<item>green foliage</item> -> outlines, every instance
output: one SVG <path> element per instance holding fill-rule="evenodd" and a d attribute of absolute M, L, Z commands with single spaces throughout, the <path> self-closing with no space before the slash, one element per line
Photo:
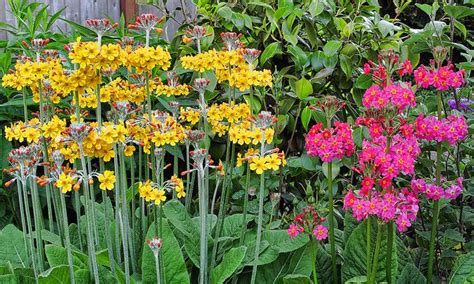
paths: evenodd
<path fill-rule="evenodd" d="M 163 223 L 157 227 L 162 228 L 161 237 L 163 243 L 160 249 L 159 255 L 161 259 L 163 268 L 161 272 L 166 283 L 190 283 L 189 277 L 183 257 L 180 246 L 170 227 L 167 219 L 162 219 Z M 155 258 L 147 243 L 143 243 L 142 258 L 141 268 L 142 272 L 142 283 L 156 283 Z M 155 222 L 149 226 L 149 228 L 146 236 L 146 240 L 150 240 L 156 235 L 155 232 Z"/>

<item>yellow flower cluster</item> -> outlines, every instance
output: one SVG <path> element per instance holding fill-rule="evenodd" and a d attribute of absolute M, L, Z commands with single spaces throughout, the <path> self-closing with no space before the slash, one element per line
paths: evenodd
<path fill-rule="evenodd" d="M 2 79 L 3 81 L 2 85 L 5 87 L 16 88 L 14 89 L 20 90 L 27 86 L 32 86 L 38 84 L 38 81 L 44 78 L 49 72 L 51 66 L 49 62 L 35 62 L 28 61 L 24 62 L 20 62 L 15 65 L 15 69 L 14 73 L 4 75 Z"/>
<path fill-rule="evenodd" d="M 170 85 L 158 85 L 156 88 L 156 93 L 158 96 L 162 95 L 166 95 L 167 97 L 171 96 L 175 96 L 188 95 L 189 93 L 190 86 L 188 85 L 168 86 Z"/>
<path fill-rule="evenodd" d="M 170 183 L 173 185 L 176 192 L 178 198 L 182 198 L 186 196 L 183 180 L 179 178 L 175 175 L 173 175 L 170 180 Z"/>
<path fill-rule="evenodd" d="M 279 153 L 273 153 L 262 157 L 258 156 L 250 158 L 249 163 L 250 169 L 255 172 L 259 175 L 261 175 L 264 171 L 269 170 L 275 171 L 279 170 L 280 166 L 285 165 L 286 165 L 286 161 L 283 152 Z"/>
<path fill-rule="evenodd" d="M 57 93 L 64 97 L 75 91 L 81 94 L 96 87 L 100 82 L 100 78 L 97 74 L 96 70 L 90 66 L 88 66 L 72 71 L 65 71 L 61 64 L 54 64 L 51 69 L 49 74 L 49 78 L 51 86 Z"/>
<path fill-rule="evenodd" d="M 190 123 L 192 125 L 194 125 L 199 122 L 201 113 L 199 111 L 189 107 L 185 108 L 181 108 L 180 110 L 180 114 L 179 119 L 182 121 Z"/>
<path fill-rule="evenodd" d="M 78 64 L 81 68 L 85 68 L 92 65 L 98 69 L 109 69 L 116 70 L 119 66 L 124 64 L 127 57 L 127 53 L 123 50 L 119 44 L 109 44 L 103 45 L 99 47 L 98 42 L 81 42 L 79 37 L 76 42 L 72 44 L 72 50 L 69 54 L 69 57 L 73 63 Z"/>
<path fill-rule="evenodd" d="M 202 53 L 192 56 L 185 56 L 181 57 L 181 63 L 184 68 L 187 69 L 199 72 L 203 72 L 207 70 L 224 69 L 228 68 L 233 65 L 242 65 L 246 64 L 243 56 L 240 50 L 226 51 L 217 51 L 213 49 L 206 52 Z"/>
<path fill-rule="evenodd" d="M 43 136 L 47 138 L 54 138 L 60 136 L 61 132 L 65 129 L 66 125 L 66 121 L 61 119 L 57 116 L 54 116 L 49 122 L 45 123 L 40 127 L 42 131 Z"/>
<path fill-rule="evenodd" d="M 171 62 L 171 57 L 169 52 L 160 47 L 139 47 L 131 52 L 128 56 L 126 64 L 130 70 L 133 67 L 135 67 L 137 72 L 139 73 L 152 70 L 156 66 L 160 66 L 163 70 L 167 70 L 170 66 Z"/>
<path fill-rule="evenodd" d="M 151 181 L 147 180 L 145 183 L 139 182 L 139 193 L 140 197 L 144 198 L 146 202 L 153 202 L 157 205 L 159 205 L 166 200 L 165 190 L 158 188 L 154 188 Z"/>
<path fill-rule="evenodd" d="M 41 133 L 39 129 L 40 122 L 38 118 L 33 118 L 26 123 L 19 121 L 11 124 L 11 127 L 5 127 L 5 138 L 10 141 L 15 140 L 19 141 L 20 143 L 26 140 L 29 143 L 38 143 Z"/>
<path fill-rule="evenodd" d="M 262 143 L 262 129 L 255 127 L 251 121 L 244 121 L 241 123 L 232 125 L 229 130 L 229 134 L 230 140 L 234 143 L 241 145 L 247 144 L 247 145 L 251 144 L 256 145 Z M 274 135 L 274 131 L 271 127 L 265 130 L 265 140 L 266 144 L 272 143 Z"/>
<path fill-rule="evenodd" d="M 151 140 L 155 145 L 157 147 L 161 147 L 165 145 L 169 145 L 173 146 L 178 143 L 182 143 L 186 137 L 185 131 L 183 126 L 176 121 L 172 116 L 166 113 L 165 115 L 166 117 L 162 120 L 153 119 L 151 123 L 153 127 L 152 135 Z"/>
<path fill-rule="evenodd" d="M 100 93 L 101 102 L 106 102 L 129 101 L 138 104 L 140 104 L 145 101 L 146 97 L 146 91 L 144 86 L 140 86 L 136 84 L 132 84 L 127 81 L 120 78 L 117 78 L 101 88 Z M 154 83 L 150 81 L 151 88 L 154 88 Z"/>
<path fill-rule="evenodd" d="M 207 112 L 207 120 L 212 127 L 212 130 L 219 136 L 223 136 L 229 129 L 232 125 L 237 124 L 246 119 L 250 118 L 250 109 L 249 105 L 245 103 L 235 104 L 221 103 L 223 104 L 214 104 L 210 106 Z"/>
<path fill-rule="evenodd" d="M 255 70 L 250 70 L 247 65 L 235 68 L 231 70 L 225 69 L 216 69 L 216 76 L 219 83 L 226 81 L 228 81 L 230 86 L 237 87 L 240 91 L 244 91 L 248 89 L 252 86 L 258 86 L 263 87 L 268 86 L 272 86 L 272 76 L 270 70 L 265 69 L 261 71 Z"/>

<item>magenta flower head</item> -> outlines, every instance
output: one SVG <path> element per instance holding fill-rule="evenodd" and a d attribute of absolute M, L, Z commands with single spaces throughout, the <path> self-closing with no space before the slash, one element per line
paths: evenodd
<path fill-rule="evenodd" d="M 294 217 L 294 223 L 290 224 L 290 225 L 287 231 L 289 236 L 293 239 L 301 233 L 312 234 L 316 237 L 317 240 L 322 240 L 327 238 L 327 228 L 320 224 L 325 221 L 325 218 L 319 216 L 316 210 L 313 206 L 309 205 L 307 207 L 303 208 L 303 212 L 302 212 Z"/>
<path fill-rule="evenodd" d="M 325 227 L 321 225 L 318 225 L 312 232 L 316 239 L 320 241 L 326 239 L 328 235 L 328 229 Z"/>
<path fill-rule="evenodd" d="M 319 156 L 323 162 L 332 162 L 335 158 L 341 159 L 345 156 L 349 156 L 353 154 L 354 150 L 354 145 L 352 137 L 352 131 L 350 127 L 347 123 L 343 123 L 336 121 L 334 128 L 326 129 L 322 129 L 322 123 L 318 123 L 311 128 L 306 137 L 306 142 L 305 147 L 309 156 Z"/>
<path fill-rule="evenodd" d="M 420 139 L 424 139 L 428 141 L 434 141 L 441 142 L 445 141 L 452 145 L 453 145 L 462 140 L 464 140 L 468 133 L 468 127 L 466 122 L 464 116 L 451 115 L 446 118 L 440 120 L 434 116 L 430 116 L 426 117 L 422 114 L 417 117 L 415 121 L 416 136 Z"/>

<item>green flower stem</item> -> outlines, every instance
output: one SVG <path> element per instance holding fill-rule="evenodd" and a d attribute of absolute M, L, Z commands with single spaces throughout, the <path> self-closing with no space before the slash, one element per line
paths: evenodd
<path fill-rule="evenodd" d="M 314 284 L 316 284 L 318 283 L 317 276 L 316 264 L 317 248 L 317 243 L 315 238 L 313 237 L 315 236 L 310 235 L 311 248 L 312 264 L 312 271 Z"/>
<path fill-rule="evenodd" d="M 89 192 L 90 196 L 87 198 L 90 198 L 90 204 L 92 216 L 91 221 L 91 226 L 93 230 L 95 243 L 97 249 L 100 249 L 100 245 L 98 227 L 96 223 L 96 208 L 95 195 L 95 191 L 94 186 L 90 186 L 89 188 Z M 92 166 L 90 157 L 87 157 L 87 160 L 88 172 L 92 172 Z"/>
<path fill-rule="evenodd" d="M 371 237 L 372 233 L 371 229 L 372 217 L 369 215 L 366 221 L 367 222 L 366 241 L 367 245 L 366 258 L 366 265 L 367 281 L 370 277 L 371 269 L 371 257 L 372 253 L 371 244 Z"/>
<path fill-rule="evenodd" d="M 335 240 L 334 231 L 334 205 L 333 201 L 332 180 L 332 162 L 327 163 L 328 167 L 328 175 L 327 177 L 328 185 L 329 219 L 329 237 L 331 256 L 331 264 L 333 279 L 333 283 L 337 283 L 337 279 L 338 279 L 337 275 L 336 256 Z"/>
<path fill-rule="evenodd" d="M 258 218 L 257 225 L 257 235 L 254 256 L 254 260 L 251 279 L 251 284 L 255 284 L 257 271 L 258 267 L 258 262 L 260 251 L 260 246 L 262 234 L 263 213 L 264 201 L 264 196 L 265 198 L 264 192 L 265 188 L 264 187 L 265 183 L 264 176 L 264 171 L 260 176 L 259 200 Z M 265 129 L 262 129 L 262 139 L 261 143 L 260 152 L 261 157 L 265 156 L 264 155 L 265 149 Z"/>
<path fill-rule="evenodd" d="M 386 226 L 387 226 L 387 246 L 386 265 L 385 269 L 386 273 L 386 282 L 389 284 L 393 283 L 392 282 L 392 275 L 391 271 L 392 259 L 393 244 L 394 240 L 394 225 L 393 221 L 389 221 Z"/>
<path fill-rule="evenodd" d="M 435 244 L 436 242 L 437 229 L 439 214 L 439 200 L 434 200 L 433 205 L 433 213 L 431 230 L 431 234 L 429 246 L 428 270 L 427 277 L 427 283 L 432 283 Z M 436 159 L 436 170 L 435 175 L 436 179 L 436 183 L 439 187 L 441 184 L 441 177 L 442 155 L 442 144 L 438 141 L 436 150 L 437 154 Z M 442 119 L 442 99 L 441 94 L 439 91 L 437 94 L 437 111 L 438 119 Z"/>
<path fill-rule="evenodd" d="M 129 258 L 127 244 L 125 228 L 123 222 L 123 215 L 124 215 L 121 209 L 119 209 L 119 213 L 118 217 L 121 230 L 122 240 L 122 245 L 124 249 L 124 260 L 125 276 L 126 284 L 130 284 L 130 277 Z"/>
<path fill-rule="evenodd" d="M 249 198 L 248 195 L 248 191 L 250 184 L 250 182 L 251 172 L 249 163 L 247 163 L 246 176 L 246 182 L 244 190 L 244 194 L 243 215 L 243 219 L 240 236 L 239 245 L 243 245 L 244 241 L 245 233 L 247 229 L 247 220 L 246 222 L 247 215 Z"/>
<path fill-rule="evenodd" d="M 120 205 L 121 191 L 120 178 L 119 176 L 116 180 L 114 188 L 114 192 L 115 210 L 114 214 L 115 216 L 115 220 L 119 221 L 120 211 Z M 118 263 L 122 262 L 120 238 L 121 234 L 121 231 L 120 224 L 116 224 L 115 229 L 115 233 L 116 255 Z M 120 173 L 119 168 L 119 161 L 116 144 L 113 147 L 114 153 L 114 172 L 116 173 Z"/>
<path fill-rule="evenodd" d="M 91 228 L 92 223 L 91 218 L 92 217 L 91 210 L 90 199 L 89 201 L 90 195 L 90 190 L 88 180 L 87 181 L 88 176 L 88 172 L 86 163 L 84 155 L 83 147 L 81 143 L 79 143 L 79 149 L 82 169 L 85 180 L 83 181 L 84 195 L 85 211 L 87 230 L 87 241 L 89 256 L 89 263 L 90 269 L 96 283 L 99 283 L 99 277 L 95 251 L 94 234 L 93 228 Z"/>
<path fill-rule="evenodd" d="M 61 194 L 60 197 L 62 211 L 65 242 L 67 254 L 70 278 L 72 284 L 76 283 L 75 282 L 75 279 L 73 261 L 70 238 L 69 234 L 68 221 L 66 207 L 65 199 L 64 194 Z"/>
<path fill-rule="evenodd" d="M 192 195 L 193 187 L 190 186 L 190 173 L 189 175 L 190 167 L 190 146 L 189 142 L 187 142 L 185 143 L 186 153 L 186 173 L 187 171 L 186 178 L 186 190 L 185 207 L 187 212 L 190 213 L 191 213 L 190 208 L 191 207 Z"/>
<path fill-rule="evenodd" d="M 31 255 L 31 260 L 33 270 L 36 280 L 38 276 L 36 256 L 34 245 L 33 243 L 32 230 L 31 219 L 30 215 L 28 197 L 26 193 L 26 186 L 24 182 L 17 181 L 19 199 L 20 207 L 22 218 L 22 227 L 24 234 L 24 241 L 29 240 L 28 245 L 29 246 L 25 246 L 29 252 L 29 255 Z M 21 187 L 19 186 L 21 182 Z M 29 237 L 26 236 L 29 234 Z"/>
<path fill-rule="evenodd" d="M 199 284 L 207 284 L 207 282 L 208 250 L 207 213 L 207 202 L 205 198 L 206 196 L 205 192 L 204 169 L 200 168 L 202 169 L 198 169 L 198 189 L 199 193 L 200 221 L 200 265 Z"/>
<path fill-rule="evenodd" d="M 373 261 L 371 275 L 368 282 L 369 284 L 374 283 L 376 283 L 377 267 L 382 238 L 383 230 L 384 226 L 379 222 L 377 224 L 377 230 L 376 243 Z"/>
<path fill-rule="evenodd" d="M 81 232 L 81 228 L 80 219 L 81 213 L 80 215 L 81 210 L 80 195 L 79 191 L 75 191 L 74 194 L 74 205 L 76 213 L 76 220 L 78 231 Z M 79 245 L 82 252 L 83 250 L 83 242 L 81 234 L 77 234 L 79 235 Z"/>
<path fill-rule="evenodd" d="M 231 143 L 229 136 L 227 139 L 227 149 L 231 149 L 230 151 L 226 150 L 226 166 L 222 189 L 221 202 L 219 210 L 214 238 L 215 241 L 219 239 L 223 224 L 223 220 L 226 214 L 227 205 L 230 195 L 232 187 L 232 176 L 235 159 L 234 160 L 235 152 L 235 144 Z M 211 262 L 211 268 L 215 268 L 218 246 L 218 242 L 216 241 L 213 246 Z M 228 163 L 230 158 L 230 164 Z"/>
<path fill-rule="evenodd" d="M 38 251 L 38 260 L 39 267 L 38 267 L 40 271 L 44 271 L 45 264 L 44 263 L 44 248 L 42 236 L 42 230 L 44 229 L 44 225 L 42 221 L 43 220 L 37 186 L 36 182 L 30 181 L 31 193 L 32 197 L 33 209 L 33 215 L 35 227 L 36 239 L 36 243 Z"/>
<path fill-rule="evenodd" d="M 155 257 L 155 267 L 157 282 L 157 284 L 161 284 L 161 280 L 160 265 L 160 258 L 158 253 Z"/>
<path fill-rule="evenodd" d="M 51 187 L 48 183 L 46 186 L 46 198 L 48 211 L 48 215 L 49 229 L 53 231 L 53 217 L 52 213 L 51 192 Z M 40 79 L 38 82 L 38 92 L 40 101 L 39 105 L 40 109 L 40 122 L 45 124 L 46 120 L 46 115 L 44 109 L 44 101 L 42 89 L 42 84 Z M 48 153 L 46 145 L 46 142 L 43 138 L 43 143 L 41 143 L 43 155 L 43 159 L 45 163 L 49 160 L 47 158 Z M 49 170 L 47 166 L 44 166 L 44 171 L 45 175 L 49 176 Z M 42 216 L 41 217 L 41 221 L 39 222 L 43 223 L 44 222 Z M 42 270 L 41 266 L 39 270 Z M 26 100 L 25 97 L 24 100 Z M 55 216 L 58 217 L 58 215 Z M 41 231 L 40 234 L 41 236 Z"/>
<path fill-rule="evenodd" d="M 104 208 L 104 215 L 105 235 L 110 266 L 112 274 L 115 275 L 115 263 L 113 247 L 111 236 L 109 218 L 108 219 L 109 213 L 109 199 L 105 190 L 102 190 L 102 197 Z"/>
<path fill-rule="evenodd" d="M 260 176 L 259 200 L 259 209 L 258 213 L 257 230 L 257 236 L 255 248 L 254 259 L 253 267 L 252 269 L 251 284 L 255 284 L 257 271 L 258 267 L 258 262 L 260 251 L 260 246 L 262 231 L 263 216 L 264 194 L 264 174 L 263 172 Z"/>
<path fill-rule="evenodd" d="M 27 107 L 26 98 L 27 95 L 25 90 L 23 87 L 22 92 L 23 104 L 24 120 L 25 124 L 28 120 L 28 111 Z"/>
<path fill-rule="evenodd" d="M 124 148 L 121 144 L 119 148 L 120 171 L 121 187 L 122 191 L 121 195 L 123 220 L 122 219 L 123 225 L 123 229 L 126 234 L 122 236 L 126 241 L 127 245 L 124 250 L 128 248 L 131 262 L 132 269 L 134 273 L 137 271 L 136 264 L 135 250 L 133 244 L 131 237 L 131 232 L 129 222 L 129 208 L 127 200 L 127 187 L 128 189 L 127 181 L 125 161 Z"/>

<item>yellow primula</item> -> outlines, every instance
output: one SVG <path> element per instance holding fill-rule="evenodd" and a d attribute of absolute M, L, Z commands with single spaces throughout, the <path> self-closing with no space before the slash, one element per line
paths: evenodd
<path fill-rule="evenodd" d="M 61 173 L 56 183 L 56 188 L 57 186 L 60 190 L 61 188 L 62 193 L 70 192 L 71 191 L 74 184 L 73 178 L 69 175 L 63 172 L 64 173 Z"/>
<path fill-rule="evenodd" d="M 99 188 L 102 190 L 112 190 L 114 187 L 114 183 L 115 185 L 116 178 L 113 171 L 107 170 L 103 172 L 105 173 L 99 175 L 98 178 L 100 184 Z"/>

